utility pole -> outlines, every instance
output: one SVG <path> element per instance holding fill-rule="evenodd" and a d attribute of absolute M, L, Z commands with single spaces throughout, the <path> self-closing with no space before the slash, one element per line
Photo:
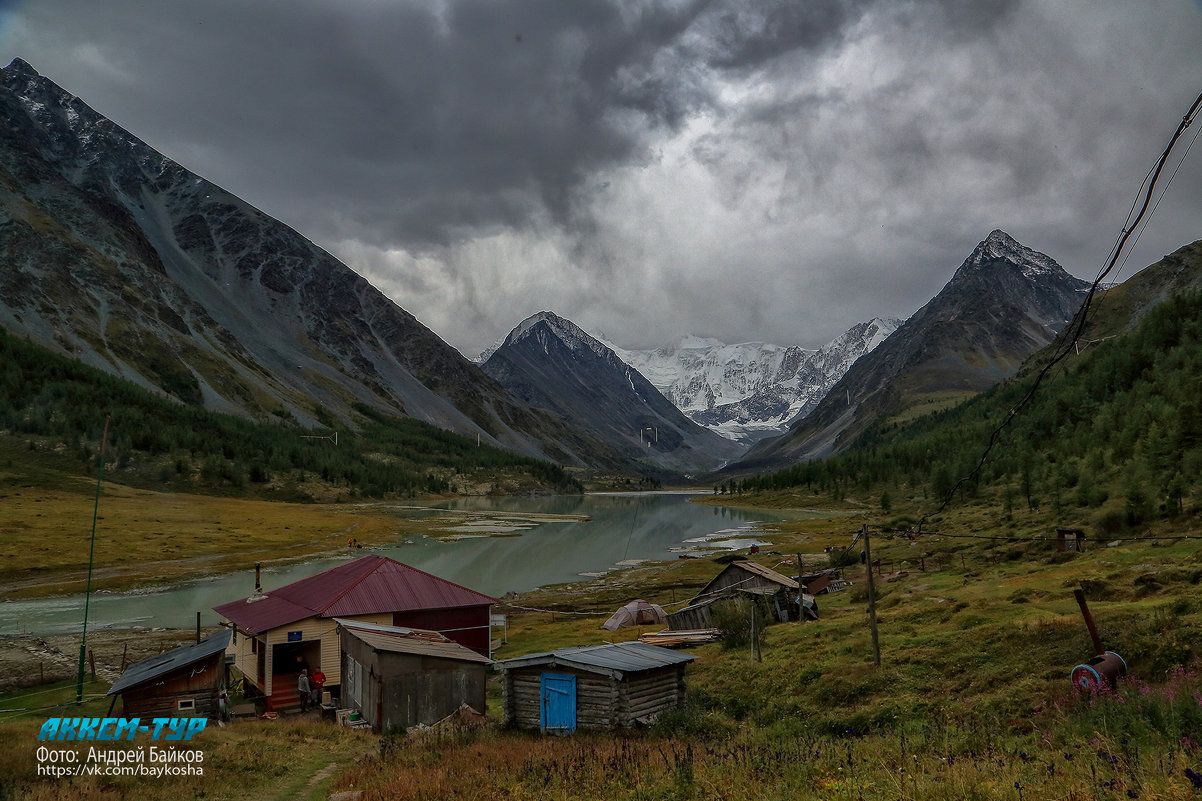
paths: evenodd
<path fill-rule="evenodd" d="M 103 473 L 105 448 L 107 440 L 107 433 L 110 417 L 106 414 L 99 454 L 99 464 L 89 551 L 89 561 L 85 594 L 85 603 L 82 634 L 78 664 L 76 692 L 76 705 L 82 704 L 84 666 L 85 662 L 87 633 L 95 538 L 98 509 Z"/>
<path fill-rule="evenodd" d="M 762 655 L 757 635 L 756 616 L 758 609 L 756 601 L 752 600 L 750 605 L 751 607 L 751 654 L 753 662 L 762 662 Z"/>
<path fill-rule="evenodd" d="M 866 523 L 862 529 L 862 534 L 865 544 L 865 554 L 867 565 L 868 603 L 869 621 L 872 641 L 874 666 L 881 666 L 880 651 L 875 602 L 875 589 L 873 575 L 873 566 L 868 527 Z"/>

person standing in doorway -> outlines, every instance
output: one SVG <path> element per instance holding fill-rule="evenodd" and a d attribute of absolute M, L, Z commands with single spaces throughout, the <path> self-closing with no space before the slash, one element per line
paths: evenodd
<path fill-rule="evenodd" d="M 302 669 L 298 679 L 298 694 L 300 706 L 300 711 L 303 713 L 307 711 L 311 699 L 310 696 L 311 690 L 310 681 L 307 669 Z"/>
<path fill-rule="evenodd" d="M 319 706 L 322 701 L 322 695 L 326 678 L 324 673 L 319 666 L 312 675 L 310 683 L 312 688 L 312 702 L 314 706 Z"/>

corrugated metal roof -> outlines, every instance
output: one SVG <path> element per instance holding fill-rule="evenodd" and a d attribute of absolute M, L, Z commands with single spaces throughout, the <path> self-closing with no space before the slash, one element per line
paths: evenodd
<path fill-rule="evenodd" d="M 264 599 L 251 601 L 251 597 L 214 607 L 215 611 L 241 628 L 256 634 L 310 617 L 345 617 L 386 612 L 411 611 L 489 605 L 497 603 L 495 599 L 386 557 L 366 556 L 267 592 Z"/>
<path fill-rule="evenodd" d="M 493 663 L 490 659 L 449 639 L 435 631 L 368 624 L 336 618 L 336 622 L 351 636 L 356 637 L 376 650 L 488 664 Z"/>
<path fill-rule="evenodd" d="M 107 695 L 117 694 L 129 688 L 158 677 L 174 670 L 205 659 L 225 650 L 229 642 L 231 633 L 228 629 L 213 635 L 198 643 L 178 647 L 129 666 L 111 687 Z"/>
<path fill-rule="evenodd" d="M 624 674 L 674 666 L 693 661 L 696 657 L 645 643 L 635 641 L 619 643 L 565 648 L 549 652 L 508 659 L 497 663 L 502 670 L 545 664 L 549 666 L 559 665 L 612 674 L 620 678 Z"/>

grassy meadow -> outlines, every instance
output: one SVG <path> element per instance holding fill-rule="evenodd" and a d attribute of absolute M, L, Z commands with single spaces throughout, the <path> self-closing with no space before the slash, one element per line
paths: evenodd
<path fill-rule="evenodd" d="M 451 731 L 388 741 L 383 751 L 343 772 L 336 786 L 366 790 L 363 798 L 882 799 L 1012 798 L 1016 799 L 1189 798 L 1202 793 L 1202 681 L 1195 655 L 1202 653 L 1202 598 L 1196 590 L 1199 541 L 1150 538 L 1116 544 L 1092 543 L 1083 554 L 1057 554 L 1054 543 L 1038 539 L 1022 545 L 925 534 L 914 544 L 904 536 L 874 538 L 873 554 L 882 560 L 878 604 L 882 666 L 873 666 L 863 566 L 847 568 L 852 588 L 819 598 L 819 621 L 768 626 L 758 662 L 748 648 L 700 647 L 687 673 L 689 704 L 647 731 L 618 735 L 590 734 L 559 738 L 496 730 Z M 597 625 L 614 605 L 637 595 L 673 607 L 721 568 L 708 560 L 684 560 L 627 571 L 599 591 L 573 598 L 554 588 L 522 597 L 523 606 L 554 611 L 511 613 L 510 639 L 498 659 L 566 645 L 634 637 L 639 631 L 603 632 Z M 1122 654 L 1132 670 L 1113 692 L 1083 697 L 1070 684 L 1069 671 L 1092 656 L 1092 643 L 1071 590 L 1083 586 L 1105 646 Z M 760 555 L 758 562 L 786 570 L 801 551 L 811 563 L 826 545 L 848 544 L 853 521 L 788 523 L 771 537 L 780 555 Z"/>
<path fill-rule="evenodd" d="M 851 588 L 819 597 L 820 620 L 767 626 L 758 662 L 748 647 L 702 646 L 686 673 L 689 703 L 645 731 L 553 737 L 499 729 L 499 689 L 490 690 L 490 727 L 450 728 L 382 739 L 308 722 L 240 722 L 203 733 L 207 774 L 200 781 L 49 779 L 32 776 L 35 729 L 50 711 L 0 714 L 0 736 L 17 745 L 0 758 L 5 793 L 19 798 L 323 798 L 335 791 L 359 791 L 362 799 L 522 798 L 537 799 L 965 799 L 1171 799 L 1202 797 L 1202 593 L 1202 540 L 1191 539 L 1192 516 L 1117 541 L 1089 541 L 1084 553 L 1057 553 L 1049 517 L 1017 515 L 1007 540 L 981 539 L 999 528 L 947 520 L 913 541 L 902 533 L 878 532 L 872 539 L 873 556 L 881 561 L 877 601 L 882 665 L 873 666 L 864 567 L 857 562 L 844 570 Z M 676 609 L 722 568 L 706 558 L 639 566 L 586 584 L 546 588 L 508 601 L 509 640 L 495 655 L 500 659 L 563 646 L 629 639 L 656 626 L 608 633 L 598 626 L 616 606 L 638 596 Z M 883 523 L 879 510 L 872 514 L 776 524 L 762 538 L 773 543 L 756 561 L 787 572 L 800 552 L 807 565 L 822 563 L 828 546 L 847 546 L 863 522 Z M 1122 654 L 1131 671 L 1113 692 L 1083 697 L 1069 684 L 1070 669 L 1092 656 L 1092 644 L 1072 593 L 1083 587 L 1105 647 Z M 993 513 L 965 508 L 964 521 Z"/>
<path fill-rule="evenodd" d="M 368 546 L 428 530 L 430 521 L 411 521 L 370 511 L 370 507 L 348 504 L 303 504 L 144 490 L 107 482 L 102 485 L 98 515 L 95 560 L 94 589 L 118 589 L 193 576 L 197 571 L 214 572 L 243 569 L 255 562 L 298 558 L 343 547 L 351 536 Z M 0 470 L 0 599 L 82 591 L 88 565 L 89 543 L 95 505 L 95 486 L 80 480 L 50 488 L 14 481 L 3 483 L 4 471 Z"/>

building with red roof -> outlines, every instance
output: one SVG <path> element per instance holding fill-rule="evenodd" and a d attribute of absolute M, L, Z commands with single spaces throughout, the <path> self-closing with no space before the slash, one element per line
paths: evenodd
<path fill-rule="evenodd" d="M 267 698 L 269 708 L 277 709 L 297 703 L 297 680 L 301 670 L 307 668 L 311 676 L 319 668 L 325 673 L 327 690 L 340 686 L 342 661 L 336 617 L 371 624 L 433 630 L 486 657 L 490 655 L 490 606 L 498 601 L 490 597 L 386 557 L 372 555 L 360 558 L 268 592 L 258 589 L 250 597 L 213 607 L 226 620 L 233 631 L 228 651 L 234 656 L 233 668 Z"/>

